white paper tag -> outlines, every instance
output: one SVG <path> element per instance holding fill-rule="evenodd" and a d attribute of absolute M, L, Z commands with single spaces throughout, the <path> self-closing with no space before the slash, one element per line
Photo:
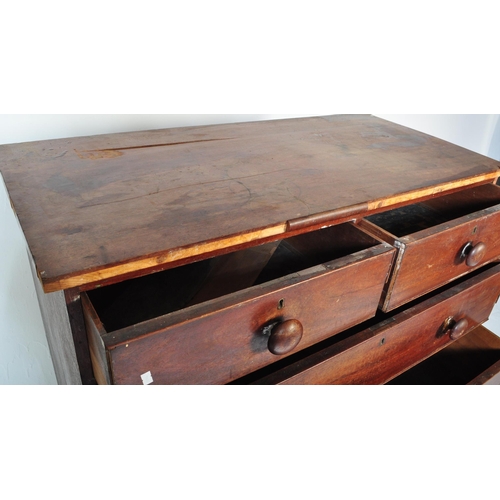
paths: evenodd
<path fill-rule="evenodd" d="M 148 385 L 153 383 L 153 380 L 151 372 L 150 371 L 140 376 L 143 382 L 143 385 Z"/>

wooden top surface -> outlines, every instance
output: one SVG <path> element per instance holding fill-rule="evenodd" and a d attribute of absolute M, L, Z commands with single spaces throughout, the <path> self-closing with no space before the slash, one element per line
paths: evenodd
<path fill-rule="evenodd" d="M 388 206 L 439 192 L 491 181 L 499 175 L 498 162 L 429 136 L 371 116 L 355 115 L 308 118 L 127 133 L 0 146 L 0 168 L 46 292 L 70 288 L 137 271 L 145 272 L 159 265 L 282 234 L 291 228 L 303 228 L 322 221 L 329 223 L 347 215 L 367 213 L 381 206 Z"/>

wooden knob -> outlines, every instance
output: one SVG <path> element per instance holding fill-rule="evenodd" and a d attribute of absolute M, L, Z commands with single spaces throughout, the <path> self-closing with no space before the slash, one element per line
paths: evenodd
<path fill-rule="evenodd" d="M 450 337 L 452 340 L 456 340 L 462 336 L 467 330 L 469 325 L 467 319 L 463 318 L 454 324 L 450 331 Z"/>
<path fill-rule="evenodd" d="M 303 325 L 297 320 L 288 320 L 273 327 L 268 343 L 268 348 L 271 353 L 277 355 L 282 355 L 291 352 L 299 343 L 303 334 Z"/>
<path fill-rule="evenodd" d="M 480 242 L 475 245 L 472 244 L 472 242 L 468 242 L 461 251 L 460 258 L 462 262 L 465 260 L 467 266 L 471 267 L 475 267 L 480 264 L 484 257 L 486 253 L 486 245 L 482 242 Z"/>
<path fill-rule="evenodd" d="M 480 264 L 484 257 L 486 253 L 486 246 L 482 241 L 471 248 L 467 255 L 466 262 L 467 266 L 474 267 Z"/>

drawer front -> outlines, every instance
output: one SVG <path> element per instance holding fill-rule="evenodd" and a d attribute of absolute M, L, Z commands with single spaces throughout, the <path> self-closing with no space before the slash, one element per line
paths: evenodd
<path fill-rule="evenodd" d="M 156 384 L 220 384 L 232 381 L 374 316 L 393 256 L 394 250 L 386 246 L 380 245 L 351 257 L 320 266 L 213 301 L 186 309 L 163 318 L 159 318 L 119 331 L 103 335 L 113 384 L 143 384 L 142 375 L 148 374 Z M 287 352 L 270 353 L 272 340 Z M 292 345 L 301 332 L 302 337 L 296 346 Z M 91 314 L 86 321 L 92 321 Z"/>
<path fill-rule="evenodd" d="M 479 326 L 469 333 L 463 336 L 442 350 L 391 381 L 389 385 L 475 385 L 498 384 L 500 376 L 500 338 L 482 326 Z"/>
<path fill-rule="evenodd" d="M 377 325 L 311 355 L 275 373 L 261 379 L 256 383 L 265 384 L 383 384 L 435 353 L 487 320 L 496 300 L 500 294 L 500 265 L 487 270 Z"/>
<path fill-rule="evenodd" d="M 500 206 L 496 206 L 429 229 L 424 230 L 409 236 L 400 238 L 393 242 L 398 248 L 398 254 L 391 278 L 386 288 L 381 308 L 385 311 L 390 311 L 477 269 L 486 264 L 498 259 L 500 255 Z M 381 232 L 366 221 L 362 225 L 368 230 L 370 225 L 374 233 L 380 236 Z"/>

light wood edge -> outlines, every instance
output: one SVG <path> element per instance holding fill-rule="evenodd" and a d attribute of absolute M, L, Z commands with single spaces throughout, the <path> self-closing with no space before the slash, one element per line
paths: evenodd
<path fill-rule="evenodd" d="M 404 204 L 415 201 L 421 198 L 427 197 L 470 186 L 483 183 L 487 183 L 488 181 L 495 182 L 499 178 L 498 170 L 487 174 L 483 174 L 442 184 L 420 189 L 413 191 L 371 202 L 368 202 L 368 207 L 370 211 L 382 208 L 387 208 L 395 205 Z"/>
<path fill-rule="evenodd" d="M 145 270 L 159 266 L 194 257 L 202 256 L 218 250 L 221 250 L 279 235 L 285 233 L 286 229 L 286 223 L 271 227 L 236 236 L 210 242 L 202 243 L 190 247 L 172 250 L 162 254 L 121 264 L 95 271 L 91 271 L 74 276 L 68 277 L 52 282 L 43 282 L 45 292 L 52 292 L 82 286 L 93 282 L 97 282 L 129 273 Z"/>
<path fill-rule="evenodd" d="M 274 226 L 239 235 L 172 250 L 153 256 L 114 265 L 103 269 L 84 272 L 52 281 L 45 280 L 39 275 L 44 291 L 48 293 L 77 287 L 127 274 L 145 270 L 159 266 L 194 257 L 202 256 L 214 252 L 284 234 L 289 227 L 289 221 Z M 496 180 L 499 172 L 493 172 L 417 190 L 399 195 L 373 201 L 363 205 L 363 211 L 370 212 L 401 204 L 410 203 L 422 198 L 474 185 Z M 335 210 L 327 215 L 331 222 L 335 220 Z M 340 215 L 346 209 L 340 209 Z"/>
<path fill-rule="evenodd" d="M 395 308 L 391 306 L 391 300 L 392 292 L 394 288 L 397 276 L 401 267 L 406 248 L 406 244 L 402 242 L 395 236 L 376 225 L 366 219 L 360 219 L 356 224 L 358 227 L 362 228 L 369 233 L 394 247 L 397 250 L 392 264 L 389 270 L 385 288 L 382 294 L 379 306 L 383 312 L 388 312 Z"/>
<path fill-rule="evenodd" d="M 382 228 L 374 224 L 368 220 L 363 218 L 356 221 L 355 226 L 365 231 L 369 235 L 378 239 L 392 246 L 394 246 L 398 240 L 398 238 Z"/>
<path fill-rule="evenodd" d="M 305 282 L 311 282 L 324 279 L 326 275 L 347 269 L 356 269 L 360 264 L 364 264 L 374 260 L 388 258 L 387 266 L 394 250 L 379 245 L 370 249 L 366 249 L 340 258 L 329 263 L 320 264 L 267 282 L 259 285 L 250 287 L 200 303 L 140 322 L 102 335 L 106 349 L 110 351 L 126 344 L 152 336 L 157 335 L 159 331 L 166 331 L 171 328 L 207 319 L 230 309 L 238 308 L 250 303 L 261 300 L 265 297 L 281 294 L 292 288 L 303 286 Z M 82 295 L 82 304 L 84 297 L 89 298 L 85 291 Z M 368 252 L 373 252 L 370 256 Z"/>
<path fill-rule="evenodd" d="M 484 184 L 493 183 L 498 176 L 498 172 L 492 172 L 480 175 L 423 188 L 417 189 L 397 195 L 381 198 L 374 200 L 317 214 L 310 215 L 296 219 L 287 221 L 288 230 L 299 230 L 314 226 L 322 225 L 326 226 L 331 224 L 340 219 L 356 219 L 367 216 L 375 212 L 379 212 L 393 207 L 406 205 L 430 198 L 438 194 L 442 194 Z"/>

